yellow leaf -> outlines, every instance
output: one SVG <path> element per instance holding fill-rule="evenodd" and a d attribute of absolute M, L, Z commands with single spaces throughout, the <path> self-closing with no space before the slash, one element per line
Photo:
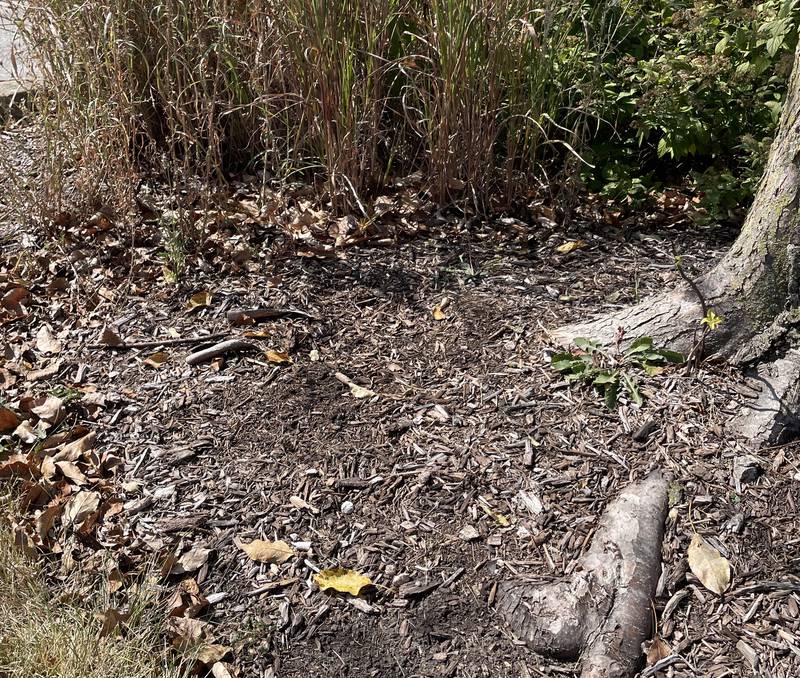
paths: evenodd
<path fill-rule="evenodd" d="M 291 358 L 287 352 L 268 349 L 265 354 L 267 359 L 269 363 L 284 364 L 292 363 Z"/>
<path fill-rule="evenodd" d="M 314 580 L 321 590 L 325 590 L 332 589 L 338 592 L 347 593 L 357 597 L 365 587 L 372 585 L 371 579 L 352 570 L 341 568 L 333 568 L 324 570 L 314 575 Z"/>
<path fill-rule="evenodd" d="M 510 523 L 507 517 L 491 508 L 487 501 L 483 497 L 479 497 L 478 503 L 483 511 L 494 520 L 503 527 L 507 527 Z"/>
<path fill-rule="evenodd" d="M 577 249 L 583 248 L 587 246 L 586 242 L 582 240 L 578 240 L 574 241 L 569 241 L 557 247 L 556 251 L 562 254 L 565 254 L 573 251 Z"/>
<path fill-rule="evenodd" d="M 212 294 L 206 290 L 193 295 L 186 304 L 186 311 L 192 312 L 207 307 L 211 304 Z"/>
<path fill-rule="evenodd" d="M 692 572 L 706 588 L 715 593 L 722 595 L 730 583 L 730 565 L 727 559 L 721 556 L 718 551 L 703 540 L 699 535 L 695 533 L 688 549 L 688 563 Z"/>
<path fill-rule="evenodd" d="M 258 562 L 280 564 L 284 562 L 296 554 L 289 544 L 281 540 L 272 542 L 261 540 L 255 540 L 247 544 L 238 543 L 239 548 L 247 554 L 251 560 Z"/>
<path fill-rule="evenodd" d="M 169 358 L 169 354 L 163 351 L 159 351 L 151 355 L 144 360 L 144 364 L 152 367 L 157 369 L 161 367 L 168 362 Z"/>

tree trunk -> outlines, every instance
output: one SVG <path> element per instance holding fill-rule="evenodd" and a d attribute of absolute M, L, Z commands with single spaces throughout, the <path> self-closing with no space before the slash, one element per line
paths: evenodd
<path fill-rule="evenodd" d="M 798 431 L 798 395 L 800 391 L 800 355 L 791 350 L 800 322 L 800 110 L 800 61 L 797 55 L 778 129 L 757 194 L 739 236 L 723 259 L 708 273 L 697 280 L 668 293 L 652 297 L 635 306 L 590 322 L 570 325 L 555 331 L 552 336 L 565 345 L 580 336 L 595 339 L 610 345 L 620 327 L 627 342 L 646 335 L 652 337 L 656 345 L 672 348 L 688 354 L 701 348 L 706 355 L 713 354 L 742 366 L 761 387 L 760 401 L 737 419 L 738 430 L 754 436 L 758 444 L 784 440 Z M 717 329 L 707 332 L 702 347 L 697 344 L 704 331 L 700 322 L 709 308 L 725 319 Z"/>

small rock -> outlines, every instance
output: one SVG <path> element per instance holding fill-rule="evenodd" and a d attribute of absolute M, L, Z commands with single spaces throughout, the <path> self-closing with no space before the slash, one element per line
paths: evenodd
<path fill-rule="evenodd" d="M 348 515 L 354 512 L 354 503 L 348 500 L 341 503 L 341 514 Z"/>
<path fill-rule="evenodd" d="M 480 534 L 478 530 L 472 525 L 465 525 L 459 533 L 459 536 L 462 540 L 467 542 L 476 540 L 476 539 L 480 538 Z"/>
<path fill-rule="evenodd" d="M 502 535 L 496 534 L 491 536 L 487 539 L 487 543 L 491 546 L 498 547 L 502 545 Z"/>

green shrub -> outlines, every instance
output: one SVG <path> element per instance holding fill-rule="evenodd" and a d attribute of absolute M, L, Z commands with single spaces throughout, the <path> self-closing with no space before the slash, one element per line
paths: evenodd
<path fill-rule="evenodd" d="M 747 201 L 759 179 L 784 98 L 796 43 L 800 3 L 796 0 L 769 0 L 765 2 L 709 0 L 686 1 L 638 0 L 620 8 L 615 54 L 604 63 L 605 77 L 603 119 L 612 123 L 596 137 L 591 156 L 598 169 L 586 175 L 593 186 L 615 196 L 630 191 L 636 179 L 652 186 L 661 174 L 687 174 L 687 161 L 691 161 L 698 190 L 707 190 L 718 177 L 716 187 L 706 194 L 706 205 L 713 218 L 724 217 L 731 207 Z"/>

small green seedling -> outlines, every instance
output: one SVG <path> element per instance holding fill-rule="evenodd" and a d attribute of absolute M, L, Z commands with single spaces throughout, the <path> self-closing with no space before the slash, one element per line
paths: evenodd
<path fill-rule="evenodd" d="M 603 349 L 599 342 L 584 338 L 576 338 L 574 342 L 576 350 L 554 354 L 551 364 L 552 369 L 563 374 L 567 382 L 581 382 L 590 384 L 603 394 L 608 409 L 615 409 L 621 389 L 627 393 L 631 401 L 638 405 L 642 405 L 644 401 L 633 372 L 637 369 L 642 369 L 650 377 L 663 371 L 668 364 L 682 364 L 686 360 L 682 353 L 661 348 L 654 348 L 652 337 L 642 337 L 637 339 L 626 349 L 613 355 Z"/>

